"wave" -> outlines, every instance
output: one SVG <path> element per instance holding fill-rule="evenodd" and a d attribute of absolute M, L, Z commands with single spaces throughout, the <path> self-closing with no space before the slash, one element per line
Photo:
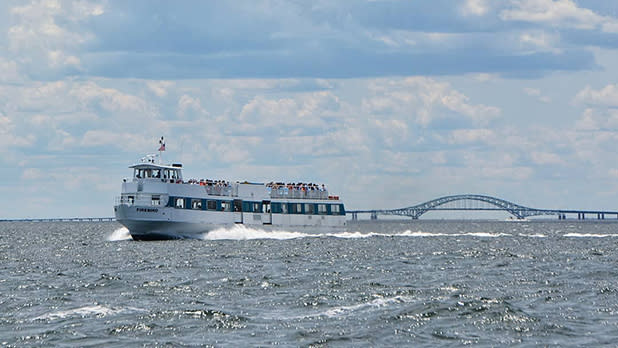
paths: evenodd
<path fill-rule="evenodd" d="M 304 238 L 314 238 L 327 237 L 347 239 L 359 239 L 377 237 L 472 237 L 491 238 L 507 236 L 512 236 L 511 234 L 505 233 L 475 232 L 465 233 L 433 233 L 407 230 L 402 232 L 387 233 L 369 232 L 362 232 L 358 231 L 350 232 L 322 233 L 308 233 L 295 231 L 275 230 L 271 231 L 253 228 L 241 225 L 237 225 L 232 227 L 222 227 L 209 232 L 201 236 L 202 240 L 248 240 L 263 239 L 284 240 Z"/>
<path fill-rule="evenodd" d="M 522 237 L 539 238 L 546 238 L 547 236 L 543 234 L 537 233 L 539 234 L 520 234 L 518 235 Z"/>
<path fill-rule="evenodd" d="M 138 311 L 143 311 L 136 308 L 111 308 L 99 305 L 93 306 L 87 306 L 63 311 L 59 311 L 46 314 L 36 317 L 32 320 L 52 320 L 68 318 L 73 317 L 81 317 L 98 316 L 100 317 L 124 312 L 131 311 L 131 312 Z"/>
<path fill-rule="evenodd" d="M 393 304 L 398 304 L 408 302 L 410 301 L 410 298 L 402 296 L 394 296 L 396 297 L 384 298 L 378 298 L 371 301 L 365 303 L 361 303 L 353 305 L 345 306 L 340 306 L 334 307 L 322 312 L 312 315 L 313 316 L 320 316 L 335 317 L 344 316 L 351 312 L 362 310 L 368 308 L 377 308 L 387 306 Z"/>
<path fill-rule="evenodd" d="M 618 234 L 602 234 L 584 233 L 568 233 L 564 235 L 564 237 L 568 237 L 587 238 L 597 238 L 614 237 L 618 237 Z"/>
<path fill-rule="evenodd" d="M 109 241 L 117 241 L 128 240 L 132 239 L 130 235 L 129 231 L 126 227 L 122 227 L 117 229 L 108 236 L 107 239 Z"/>
<path fill-rule="evenodd" d="M 277 313 L 274 315 L 269 315 L 263 316 L 264 319 L 275 320 L 293 320 L 324 317 L 332 318 L 348 316 L 356 312 L 374 308 L 379 308 L 404 303 L 408 303 L 414 301 L 413 297 L 405 296 L 395 296 L 393 297 L 379 297 L 367 302 L 349 305 L 336 306 L 328 308 L 324 310 L 311 313 L 294 316 L 286 316 L 281 313 Z"/>

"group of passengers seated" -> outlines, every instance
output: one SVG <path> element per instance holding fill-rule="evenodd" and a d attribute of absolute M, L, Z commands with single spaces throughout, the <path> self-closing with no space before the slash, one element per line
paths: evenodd
<path fill-rule="evenodd" d="M 202 186 L 221 187 L 229 187 L 230 183 L 227 181 L 221 180 L 201 179 L 199 180 L 195 179 L 191 179 L 186 182 L 188 184 L 194 184 Z"/>
<path fill-rule="evenodd" d="M 309 191 L 326 191 L 324 184 L 320 185 L 312 183 L 286 183 L 288 184 L 271 182 L 267 184 L 267 187 L 271 187 L 273 189 L 278 189 L 284 187 L 290 190 Z"/>
<path fill-rule="evenodd" d="M 313 198 L 321 198 L 322 195 L 327 195 L 327 191 L 324 184 L 304 183 L 289 183 L 275 182 L 271 182 L 266 185 L 270 191 L 280 195 L 291 196 L 309 196 Z"/>

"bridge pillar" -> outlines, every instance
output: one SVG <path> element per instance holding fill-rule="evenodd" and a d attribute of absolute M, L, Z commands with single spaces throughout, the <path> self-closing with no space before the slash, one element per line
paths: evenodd
<path fill-rule="evenodd" d="M 370 219 L 373 220 L 377 220 L 378 218 L 377 212 L 372 212 L 371 215 Z"/>
<path fill-rule="evenodd" d="M 358 220 L 358 216 L 357 213 L 352 213 L 352 220 Z"/>

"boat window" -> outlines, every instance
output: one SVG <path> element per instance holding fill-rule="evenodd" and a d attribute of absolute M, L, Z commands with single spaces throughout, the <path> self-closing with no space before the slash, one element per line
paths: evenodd
<path fill-rule="evenodd" d="M 282 203 L 281 206 L 281 212 L 282 214 L 286 214 L 288 213 L 288 209 L 287 209 L 288 207 L 286 203 Z"/>
<path fill-rule="evenodd" d="M 318 204 L 318 214 L 327 214 L 327 208 L 326 204 Z"/>
<path fill-rule="evenodd" d="M 235 212 L 239 212 L 243 211 L 243 205 L 241 200 L 235 200 L 234 203 L 234 210 Z"/>
<path fill-rule="evenodd" d="M 290 213 L 293 214 L 302 214 L 302 203 L 290 203 Z"/>
<path fill-rule="evenodd" d="M 159 206 L 160 204 L 160 196 L 158 195 L 153 195 L 151 201 L 151 205 L 155 206 Z"/>
<path fill-rule="evenodd" d="M 202 203 L 200 199 L 192 199 L 192 209 L 199 210 L 201 210 L 202 206 Z"/>
<path fill-rule="evenodd" d="M 331 205 L 331 211 L 332 215 L 339 215 L 340 213 L 340 206 L 337 204 L 333 204 L 335 205 Z"/>
<path fill-rule="evenodd" d="M 253 202 L 252 205 L 253 206 L 252 209 L 253 212 L 261 212 L 262 210 L 261 203 L 257 202 Z"/>
<path fill-rule="evenodd" d="M 132 205 L 134 202 L 134 198 L 136 197 L 132 196 L 128 196 L 127 198 L 128 200 L 128 204 Z"/>
<path fill-rule="evenodd" d="M 216 210 L 217 205 L 215 200 L 208 200 L 207 203 L 207 209 L 210 210 Z"/>
<path fill-rule="evenodd" d="M 306 203 L 304 213 L 307 214 L 313 214 L 314 212 L 314 205 L 310 203 Z"/>
<path fill-rule="evenodd" d="M 184 206 L 185 201 L 184 203 L 184 198 L 176 198 L 176 200 L 175 207 L 178 208 L 184 208 L 185 204 Z"/>
<path fill-rule="evenodd" d="M 262 213 L 271 213 L 271 203 L 269 202 L 264 202 L 262 206 Z"/>
<path fill-rule="evenodd" d="M 231 202 L 229 201 L 222 201 L 221 204 L 221 210 L 224 211 L 231 211 Z"/>

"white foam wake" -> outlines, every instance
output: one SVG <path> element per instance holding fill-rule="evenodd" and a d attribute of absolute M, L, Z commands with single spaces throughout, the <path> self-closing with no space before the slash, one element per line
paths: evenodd
<path fill-rule="evenodd" d="M 595 238 L 614 237 L 618 237 L 618 234 L 602 234 L 584 233 L 568 233 L 563 236 L 568 237 L 587 238 Z"/>
<path fill-rule="evenodd" d="M 129 231 L 126 227 L 122 227 L 117 229 L 108 236 L 107 239 L 109 241 L 116 241 L 127 240 L 131 239 L 131 237 Z"/>
<path fill-rule="evenodd" d="M 402 296 L 394 296 L 396 297 L 384 298 L 378 298 L 371 301 L 365 303 L 361 303 L 353 305 L 345 306 L 339 306 L 331 308 L 323 312 L 318 313 L 312 316 L 320 316 L 335 317 L 344 316 L 351 312 L 362 310 L 368 308 L 377 308 L 387 306 L 394 304 L 398 304 L 402 303 L 409 302 L 409 298 Z"/>
<path fill-rule="evenodd" d="M 512 236 L 511 234 L 503 233 L 476 232 L 464 233 L 432 233 L 408 230 L 401 232 L 388 233 L 366 232 L 361 232 L 357 231 L 353 232 L 319 233 L 309 233 L 293 231 L 276 230 L 270 231 L 248 227 L 243 225 L 236 225 L 232 227 L 225 227 L 219 228 L 202 235 L 201 239 L 208 240 L 247 240 L 264 239 L 285 240 L 303 238 L 311 238 L 328 237 L 348 239 L 356 239 L 378 237 L 468 237 L 494 238 L 505 236 Z"/>
<path fill-rule="evenodd" d="M 299 238 L 314 237 L 321 236 L 318 234 L 311 234 L 298 232 L 274 230 L 272 231 L 268 231 L 250 228 L 242 225 L 236 225 L 230 228 L 222 227 L 209 232 L 203 235 L 201 239 L 208 240 L 242 240 L 265 239 L 270 239 L 283 240 Z"/>
<path fill-rule="evenodd" d="M 59 311 L 46 314 L 36 317 L 32 320 L 52 320 L 75 317 L 79 317 L 100 316 L 100 317 L 128 311 L 143 311 L 136 308 L 129 308 L 125 309 L 119 308 L 111 308 L 98 305 L 93 306 L 87 306 L 63 311 Z"/>

